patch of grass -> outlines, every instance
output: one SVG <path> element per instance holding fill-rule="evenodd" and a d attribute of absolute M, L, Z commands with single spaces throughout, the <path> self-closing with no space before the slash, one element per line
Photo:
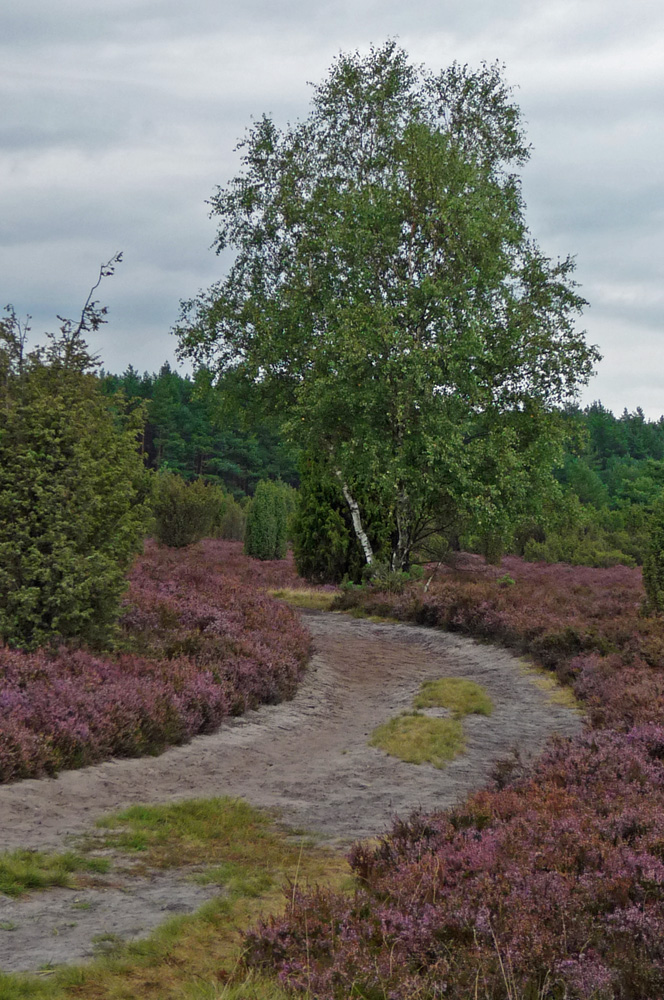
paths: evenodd
<path fill-rule="evenodd" d="M 286 588 L 267 591 L 270 596 L 282 600 L 292 606 L 316 610 L 329 611 L 336 596 L 334 592 L 304 588 L 298 589 Z"/>
<path fill-rule="evenodd" d="M 418 712 L 414 712 L 391 719 L 374 730 L 368 745 L 376 747 L 406 762 L 415 764 L 430 763 L 437 768 L 441 768 L 465 749 L 465 744 L 461 722 L 456 718 L 442 719 L 429 717 Z"/>
<path fill-rule="evenodd" d="M 222 798 L 195 799 L 164 805 L 135 805 L 119 813 L 102 819 L 97 824 L 104 846 L 130 854 L 142 854 L 141 860 L 147 868 L 181 868 L 188 865 L 250 865 L 253 869 L 260 859 L 263 845 L 272 843 L 274 836 L 268 815 L 253 808 L 241 799 Z"/>
<path fill-rule="evenodd" d="M 44 889 L 57 886 L 64 887 L 75 886 L 75 873 L 103 873 L 109 870 L 110 864 L 107 859 L 87 857 L 71 852 L 59 854 L 20 849 L 13 851 L 0 853 L 0 893 L 13 897 L 19 896 L 29 890 Z"/>
<path fill-rule="evenodd" d="M 537 687 L 545 693 L 552 704 L 560 705 L 580 714 L 584 714 L 584 708 L 582 704 L 575 696 L 571 687 L 559 683 L 552 672 L 525 659 L 520 659 L 519 665 L 522 672 L 532 676 Z"/>
<path fill-rule="evenodd" d="M 194 914 L 172 918 L 147 938 L 124 945 L 114 939 L 98 940 L 98 949 L 105 953 L 86 966 L 61 968 L 33 976 L 0 974 L 0 997 L 4 1000 L 214 1000 L 287 1000 L 275 979 L 248 974 L 242 965 L 244 933 L 258 917 L 281 913 L 292 901 L 295 886 L 320 885 L 346 891 L 349 886 L 349 867 L 343 855 L 299 841 L 275 829 L 269 816 L 236 799 L 192 800 L 160 807 L 135 806 L 100 822 L 96 840 L 136 857 L 137 852 L 148 865 L 161 867 L 206 866 L 200 877 L 224 886 L 223 894 L 209 901 Z"/>
<path fill-rule="evenodd" d="M 439 679 L 423 683 L 413 702 L 414 708 L 418 709 L 436 707 L 441 707 L 450 710 L 457 719 L 469 714 L 490 715 L 493 709 L 492 701 L 485 689 L 473 681 L 453 677 Z"/>

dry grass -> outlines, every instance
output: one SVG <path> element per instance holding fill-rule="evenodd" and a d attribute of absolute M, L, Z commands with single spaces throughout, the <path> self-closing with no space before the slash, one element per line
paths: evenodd
<path fill-rule="evenodd" d="M 579 714 L 584 714 L 583 704 L 576 698 L 571 687 L 561 685 L 552 672 L 541 667 L 526 659 L 519 659 L 519 667 L 521 672 L 532 677 L 537 687 L 546 694 L 551 703 L 565 707 Z"/>
<path fill-rule="evenodd" d="M 268 591 L 269 596 L 285 601 L 290 606 L 314 610 L 329 611 L 336 596 L 336 592 L 304 588 L 299 589 L 291 588 L 282 588 Z"/>

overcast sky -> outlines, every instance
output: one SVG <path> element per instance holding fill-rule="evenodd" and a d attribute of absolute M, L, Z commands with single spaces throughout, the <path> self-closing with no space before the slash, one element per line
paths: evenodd
<path fill-rule="evenodd" d="M 336 54 L 397 38 L 413 59 L 437 71 L 455 60 L 477 67 L 482 60 L 503 62 L 525 119 L 533 155 L 523 174 L 528 223 L 548 256 L 575 254 L 582 295 L 591 303 L 581 322 L 605 357 L 582 401 L 599 399 L 616 413 L 641 406 L 652 419 L 664 411 L 664 4 L 659 0 L 341 0 L 313 4 L 307 0 L 9 0 L 0 10 L 0 306 L 10 301 L 20 314 L 32 313 L 35 333 L 54 327 L 54 316 L 76 314 L 102 262 L 122 249 L 125 261 L 99 292 L 111 319 L 93 341 L 107 370 L 157 370 L 165 359 L 174 362 L 175 340 L 168 332 L 178 317 L 178 303 L 221 276 L 221 263 L 209 248 L 216 231 L 205 200 L 237 171 L 234 147 L 252 118 L 268 111 L 281 125 L 307 114 L 311 91 L 306 81 L 321 81 Z"/>

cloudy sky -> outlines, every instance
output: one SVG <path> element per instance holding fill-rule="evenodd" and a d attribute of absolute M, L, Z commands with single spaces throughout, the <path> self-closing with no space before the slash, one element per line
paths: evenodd
<path fill-rule="evenodd" d="M 0 296 L 21 314 L 31 313 L 36 334 L 54 326 L 53 316 L 77 313 L 102 261 L 122 249 L 125 262 L 99 292 L 111 319 L 93 341 L 108 371 L 121 371 L 129 364 L 152 371 L 174 356 L 175 342 L 169 331 L 178 316 L 178 303 L 220 276 L 222 264 L 209 248 L 215 233 L 205 200 L 237 170 L 235 145 L 252 118 L 269 111 L 281 125 L 307 114 L 311 91 L 306 81 L 320 82 L 337 53 L 396 38 L 415 60 L 437 70 L 453 62 L 502 61 L 526 120 L 533 155 L 522 176 L 531 230 L 548 256 L 575 254 L 582 293 L 590 304 L 582 323 L 605 357 L 582 400 L 600 399 L 615 412 L 642 406 L 651 419 L 664 412 L 664 5 L 660 0 L 363 0 L 242 0 L 12 0 L 0 10 Z"/>

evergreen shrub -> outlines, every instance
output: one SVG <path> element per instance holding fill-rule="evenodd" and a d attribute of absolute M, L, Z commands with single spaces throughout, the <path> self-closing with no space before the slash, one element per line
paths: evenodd
<path fill-rule="evenodd" d="M 247 517 L 246 513 L 242 506 L 236 501 L 234 497 L 227 495 L 222 506 L 215 532 L 215 536 L 225 540 L 234 541 L 243 541 L 244 537 Z"/>
<path fill-rule="evenodd" d="M 286 555 L 289 530 L 289 511 L 293 504 L 292 496 L 294 492 L 292 488 L 283 483 L 264 480 L 258 484 L 247 514 L 244 551 L 246 555 L 263 560 L 283 559 Z"/>
<path fill-rule="evenodd" d="M 226 499 L 220 487 L 208 484 L 200 479 L 188 482 L 170 470 L 156 474 L 153 498 L 153 511 L 155 522 L 155 535 L 160 544 L 175 548 L 184 547 L 212 534 L 215 521 L 219 516 Z"/>
<path fill-rule="evenodd" d="M 301 485 L 297 495 L 297 504 L 293 519 L 293 551 L 298 574 L 313 583 L 340 583 L 345 580 L 360 583 L 366 568 L 364 556 L 355 534 L 347 504 L 339 481 L 326 464 L 310 454 L 301 459 L 300 470 Z M 373 516 L 378 506 L 372 503 L 364 496 L 362 506 L 367 513 L 367 520 L 363 526 L 368 535 L 375 553 L 379 555 L 382 549 L 389 550 L 389 538 L 385 530 L 377 529 Z"/>
<path fill-rule="evenodd" d="M 135 443 L 142 413 L 124 418 L 113 403 L 102 394 L 98 378 L 93 373 L 95 363 L 80 335 L 102 322 L 92 303 L 86 309 L 77 328 L 63 320 L 62 337 L 51 337 L 47 347 L 25 352 L 25 330 L 11 311 L 0 325 L 0 383 L 3 401 L 0 407 L 0 643 L 27 650 L 53 642 L 74 641 L 100 648 L 112 639 L 126 582 L 125 573 L 142 544 L 148 512 L 142 457 Z"/>

